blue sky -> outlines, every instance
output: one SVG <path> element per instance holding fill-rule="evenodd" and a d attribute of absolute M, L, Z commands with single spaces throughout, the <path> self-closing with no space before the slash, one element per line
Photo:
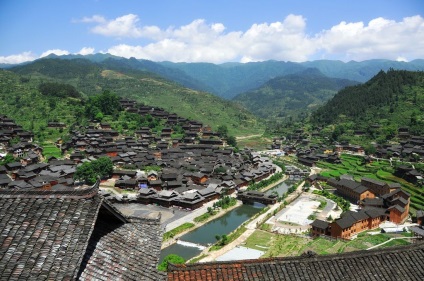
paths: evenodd
<path fill-rule="evenodd" d="M 37 59 L 50 53 L 61 54 L 71 54 L 111 53 L 118 56 L 148 59 L 155 61 L 173 61 L 222 63 L 231 61 L 242 62 L 270 60 L 303 61 L 320 59 L 361 60 L 377 58 L 400 60 L 409 60 L 424 58 L 424 0 L 272 0 L 250 1 L 232 0 L 199 1 L 189 0 L 145 1 L 139 0 L 0 0 L 0 63 L 16 63 Z"/>

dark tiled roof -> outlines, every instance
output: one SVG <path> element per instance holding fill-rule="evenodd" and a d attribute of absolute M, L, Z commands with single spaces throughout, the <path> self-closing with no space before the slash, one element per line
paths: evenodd
<path fill-rule="evenodd" d="M 155 269 L 159 259 L 161 240 L 160 223 L 158 219 L 138 219 L 125 217 L 98 193 L 98 184 L 90 188 L 80 189 L 69 188 L 60 191 L 24 190 L 0 190 L 0 280 L 74 280 L 78 278 L 94 280 L 164 280 L 164 275 Z"/>
<path fill-rule="evenodd" d="M 117 222 L 113 223 L 107 218 L 102 218 L 99 216 L 100 220 L 96 223 L 94 235 L 90 240 L 88 250 L 84 258 L 79 278 L 86 280 L 165 280 L 165 274 L 156 269 L 159 259 L 161 247 L 161 240 L 156 238 L 161 236 L 160 220 L 142 219 L 138 219 L 134 218 L 130 220 L 131 223 L 121 223 Z"/>
<path fill-rule="evenodd" d="M 325 221 L 317 219 L 311 223 L 311 226 L 321 229 L 326 229 L 328 227 L 329 223 Z"/>
<path fill-rule="evenodd" d="M 32 278 L 36 280 L 67 280 L 75 278 L 95 222 L 97 214 L 101 204 L 101 198 L 97 196 L 88 199 L 62 198 L 45 198 L 35 195 L 26 196 L 15 191 L 14 195 L 0 195 L 1 214 L 0 219 L 0 280 L 26 280 Z"/>
<path fill-rule="evenodd" d="M 376 281 L 384 280 L 388 281 L 395 280 L 422 280 L 424 273 L 422 262 L 424 258 L 424 243 L 405 246 L 388 248 L 380 250 L 361 251 L 334 255 L 302 257 L 296 257 L 274 258 L 254 260 L 175 265 L 168 265 L 168 281 L 203 280 L 231 280 L 235 281 L 242 280 L 246 281 L 253 280 L 308 280 L 312 281 L 333 280 L 363 280 Z"/>

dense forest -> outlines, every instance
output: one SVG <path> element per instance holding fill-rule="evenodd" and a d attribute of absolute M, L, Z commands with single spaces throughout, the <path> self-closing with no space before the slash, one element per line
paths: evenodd
<path fill-rule="evenodd" d="M 165 79 L 156 74 L 138 69 L 133 65 L 138 65 L 138 61 L 109 58 L 100 62 L 96 62 L 79 58 L 66 60 L 57 58 L 48 58 L 35 61 L 31 63 L 10 68 L 2 71 L 2 75 L 14 77 L 13 85 L 0 90 L 1 99 L 8 95 L 19 96 L 20 102 L 8 101 L 4 106 L 6 111 L 2 111 L 11 114 L 18 113 L 16 117 L 20 119 L 37 121 L 41 124 L 43 120 L 67 122 L 68 111 L 72 110 L 78 113 L 80 109 L 75 109 L 71 107 L 64 109 L 63 112 L 53 110 L 51 105 L 43 109 L 43 114 L 37 110 L 33 112 L 13 109 L 13 105 L 24 107 L 31 98 L 26 98 L 26 94 L 32 94 L 37 101 L 40 94 L 46 97 L 46 101 L 38 100 L 41 104 L 47 102 L 48 106 L 54 103 L 59 107 L 68 101 L 52 101 L 64 94 L 59 91 L 70 93 L 66 100 L 70 101 L 77 93 L 72 91 L 73 87 L 84 99 L 107 90 L 116 94 L 120 97 L 126 97 L 147 105 L 161 107 L 170 112 L 192 120 L 198 120 L 215 128 L 225 124 L 232 135 L 247 134 L 264 130 L 263 125 L 249 112 L 242 107 L 232 102 L 223 100 L 214 95 L 185 88 L 174 82 Z M 58 91 L 53 88 L 58 85 L 67 85 Z"/>
<path fill-rule="evenodd" d="M 298 116 L 306 115 L 334 96 L 339 90 L 345 87 L 358 84 L 358 82 L 352 81 L 346 79 L 330 78 L 322 74 L 318 69 L 311 68 L 298 73 L 282 76 L 272 79 L 259 88 L 237 96 L 233 99 L 243 105 L 253 113 L 259 117 L 276 119 L 287 118 L 294 121 Z"/>
<path fill-rule="evenodd" d="M 356 86 L 348 87 L 342 90 L 331 100 L 324 106 L 320 108 L 312 115 L 311 120 L 314 125 L 343 124 L 354 124 L 353 129 L 363 129 L 365 130 L 374 124 L 383 126 L 406 127 L 414 134 L 419 134 L 424 133 L 424 73 L 420 72 L 400 71 L 390 70 L 386 72 L 381 71 L 374 77 L 365 84 Z"/>

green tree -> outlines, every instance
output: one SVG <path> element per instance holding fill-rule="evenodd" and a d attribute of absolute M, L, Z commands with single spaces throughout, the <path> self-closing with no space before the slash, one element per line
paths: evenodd
<path fill-rule="evenodd" d="M 15 160 L 12 154 L 8 153 L 7 155 L 6 153 L 6 156 L 0 160 L 0 165 L 3 165 L 14 162 Z"/>
<path fill-rule="evenodd" d="M 88 184 L 93 184 L 96 182 L 97 178 L 96 174 L 93 168 L 93 166 L 90 162 L 86 162 L 79 166 L 78 166 L 74 175 L 74 179 L 78 180 L 83 181 Z"/>
<path fill-rule="evenodd" d="M 100 158 L 96 160 L 91 162 L 93 166 L 93 168 L 97 175 L 101 178 L 109 177 L 112 174 L 113 170 L 113 163 L 110 158 L 105 156 L 106 157 L 100 157 Z"/>
<path fill-rule="evenodd" d="M 100 112 L 104 115 L 112 115 L 116 116 L 122 109 L 119 97 L 115 94 L 105 90 L 102 94 L 98 95 L 91 96 L 87 102 L 85 112 L 87 117 L 91 118 L 95 118 Z"/>
<path fill-rule="evenodd" d="M 78 166 L 76 171 L 74 175 L 74 179 L 83 181 L 87 184 L 94 184 L 98 178 L 104 178 L 108 177 L 112 174 L 113 170 L 113 163 L 109 157 L 102 157 L 98 159 L 91 162 L 86 162 L 79 166 Z"/>
<path fill-rule="evenodd" d="M 222 137 L 226 137 L 228 134 L 228 129 L 226 125 L 221 125 L 219 126 L 218 126 L 217 130 L 218 134 Z"/>
<path fill-rule="evenodd" d="M 376 153 L 376 147 L 374 145 L 370 144 L 369 144 L 365 146 L 364 149 L 364 150 L 367 155 L 371 155 Z"/>
<path fill-rule="evenodd" d="M 237 142 L 235 137 L 233 136 L 228 136 L 227 139 L 227 144 L 233 147 L 237 147 Z"/>
<path fill-rule="evenodd" d="M 227 235 L 223 234 L 221 237 L 220 245 L 221 244 L 223 246 L 227 244 L 228 244 L 228 240 L 229 240 Z"/>
<path fill-rule="evenodd" d="M 175 254 L 171 254 L 167 256 L 166 256 L 162 262 L 158 265 L 158 270 L 162 271 L 166 271 L 169 263 L 176 264 L 184 264 L 185 262 L 184 258 Z"/>

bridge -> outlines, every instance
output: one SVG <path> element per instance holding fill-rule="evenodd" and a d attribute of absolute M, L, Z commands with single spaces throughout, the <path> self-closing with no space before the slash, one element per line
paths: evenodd
<path fill-rule="evenodd" d="M 238 191 L 237 198 L 237 199 L 241 200 L 244 204 L 251 204 L 255 202 L 257 202 L 265 205 L 274 204 L 277 202 L 277 196 L 273 194 L 268 195 L 262 192 L 256 191 Z"/>

